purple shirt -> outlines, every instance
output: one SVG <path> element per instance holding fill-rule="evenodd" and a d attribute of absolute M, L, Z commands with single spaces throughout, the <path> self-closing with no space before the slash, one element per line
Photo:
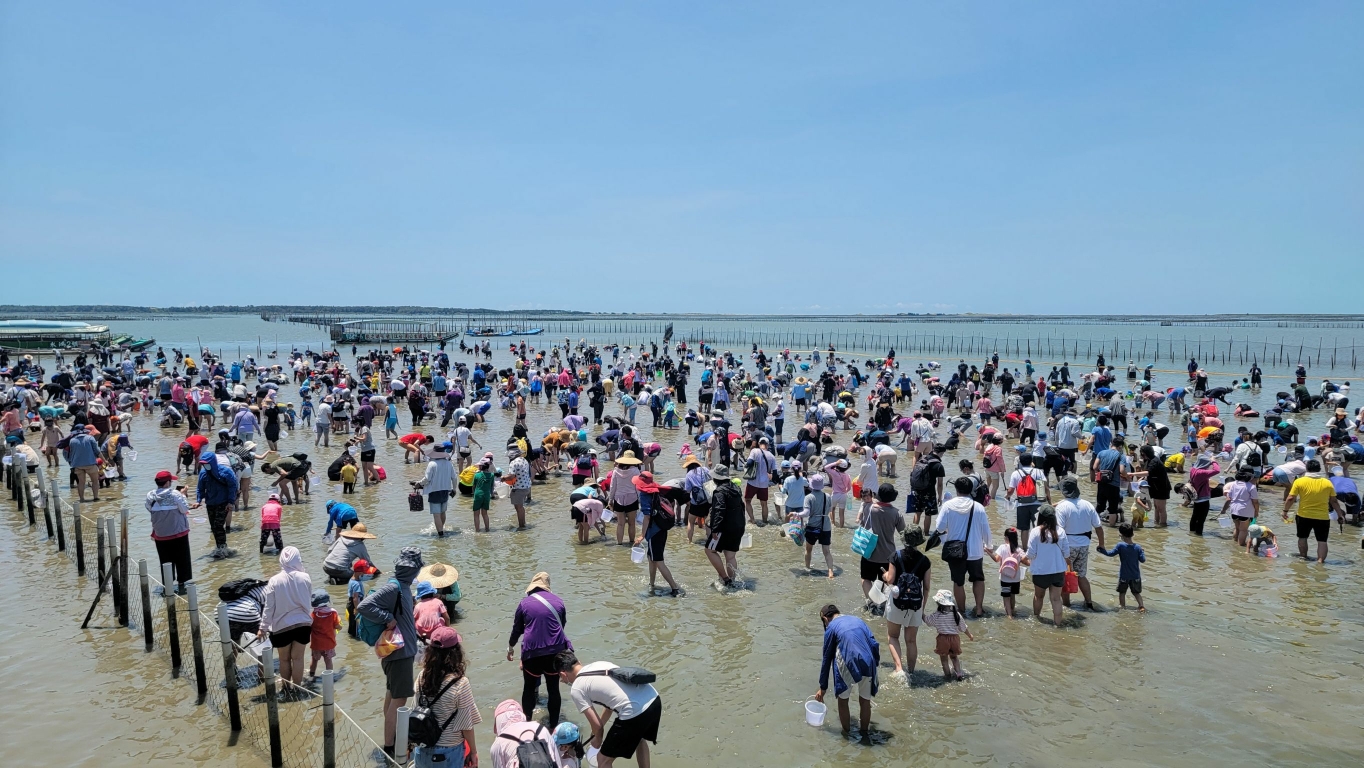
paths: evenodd
<path fill-rule="evenodd" d="M 563 630 L 567 620 L 565 605 L 560 598 L 547 590 L 536 589 L 521 600 L 515 612 L 513 629 L 508 644 L 513 647 L 520 638 L 522 647 L 521 654 L 523 659 L 553 655 L 573 647 Z"/>

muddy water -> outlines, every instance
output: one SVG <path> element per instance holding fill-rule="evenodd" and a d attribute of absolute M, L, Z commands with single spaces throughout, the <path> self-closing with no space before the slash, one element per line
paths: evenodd
<path fill-rule="evenodd" d="M 567 477 L 535 487 L 530 531 L 516 533 L 507 501 L 494 502 L 492 533 L 473 534 L 467 498 L 457 497 L 449 517 L 458 532 L 439 541 L 429 534 L 429 516 L 406 509 L 407 481 L 421 477 L 421 467 L 403 465 L 397 445 L 380 441 L 379 458 L 390 480 L 349 498 L 378 537 L 369 550 L 386 570 L 402 546 L 418 544 L 427 558 L 459 567 L 464 598 L 458 619 L 471 656 L 470 676 L 485 720 L 476 733 L 485 762 L 493 709 L 501 699 L 519 697 L 520 673 L 504 656 L 511 611 L 532 573 L 547 569 L 570 609 L 569 633 L 583 657 L 649 666 L 659 674 L 666 718 L 655 765 L 898 765 L 915 760 L 963 759 L 977 764 L 1074 764 L 1099 758 L 1114 764 L 1175 765 L 1253 759 L 1271 765 L 1339 764 L 1360 756 L 1357 714 L 1364 699 L 1357 653 L 1364 614 L 1357 597 L 1359 529 L 1333 534 L 1331 559 L 1324 568 L 1288 556 L 1275 560 L 1247 558 L 1213 524 L 1201 540 L 1174 528 L 1139 532 L 1148 560 L 1143 573 L 1148 613 L 1116 611 L 1116 560 L 1093 556 L 1090 572 L 1101 613 L 1068 612 L 1065 628 L 1002 617 L 993 569 L 988 569 L 990 618 L 971 622 L 977 641 L 964 644 L 968 681 L 942 685 L 929 631 L 920 635 L 919 672 L 907 682 L 885 678 L 873 712 L 878 746 L 866 749 L 839 736 L 833 711 L 822 730 L 805 725 L 801 703 L 816 690 L 821 636 L 817 610 L 830 601 L 853 613 L 862 601 L 848 531 L 835 531 L 836 580 L 805 575 L 800 549 L 777 538 L 777 528 L 753 529 L 757 546 L 739 554 L 748 589 L 720 593 L 701 550 L 675 531 L 666 558 L 686 590 L 682 599 L 649 596 L 645 567 L 630 563 L 628 546 L 575 544 L 566 502 Z M 9 757 L 38 764 L 143 765 L 260 765 L 261 757 L 248 746 L 227 747 L 224 721 L 191 701 L 184 682 L 172 682 L 158 655 L 145 656 L 123 630 L 77 630 L 91 589 L 78 589 L 74 571 L 9 508 L 0 542 L 0 562 L 14 563 L 14 577 L 0 602 L 0 717 Z M 179 432 L 162 431 L 146 416 L 133 425 L 139 460 L 93 513 L 131 509 L 133 555 L 156 560 L 142 501 L 155 471 L 172 465 Z M 382 677 L 368 647 L 342 639 L 338 653 L 337 702 L 371 733 L 379 733 Z M 255 334 L 293 333 L 280 344 L 308 344 L 316 330 L 235 319 L 160 323 L 145 331 L 174 346 L 254 344 Z M 197 582 L 211 588 L 231 577 L 275 573 L 274 556 L 257 556 L 253 514 L 237 516 L 248 528 L 231 536 L 238 558 L 211 562 L 208 524 L 197 517 L 192 532 Z M 323 503 L 341 490 L 324 479 L 307 504 L 286 507 L 282 530 L 321 584 Z M 676 450 L 686 435 L 645 427 L 643 438 L 664 444 L 658 477 L 677 476 Z M 494 411 L 475 436 L 488 447 L 500 447 L 511 429 L 504 412 Z M 325 467 L 337 449 L 313 449 L 299 433 L 283 441 L 288 452 L 304 450 Z M 532 435 L 557 422 L 557 406 L 531 406 Z M 1320 432 L 1325 413 L 1300 417 L 1304 435 Z M 1280 503 L 1266 492 L 1266 517 L 1276 522 Z M 947 571 L 934 556 L 933 579 L 942 585 Z M 996 536 L 1007 523 L 991 509 Z M 1188 515 L 1175 507 L 1171 521 L 1183 524 Z M 332 586 L 333 602 L 342 603 L 344 588 Z M 1250 398 L 1263 409 L 1272 395 Z M 254 505 L 264 497 L 258 474 Z"/>

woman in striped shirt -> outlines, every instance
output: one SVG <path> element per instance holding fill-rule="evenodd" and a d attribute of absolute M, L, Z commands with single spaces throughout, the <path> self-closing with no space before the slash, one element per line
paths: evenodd
<path fill-rule="evenodd" d="M 418 689 L 421 704 L 430 706 L 436 723 L 441 727 L 441 735 L 434 746 L 417 746 L 415 753 L 416 768 L 442 768 L 446 766 L 477 765 L 477 749 L 474 738 L 474 726 L 482 722 L 468 679 L 465 675 L 466 663 L 460 635 L 453 627 L 437 627 L 431 634 Z M 474 756 L 471 763 L 467 756 Z"/>

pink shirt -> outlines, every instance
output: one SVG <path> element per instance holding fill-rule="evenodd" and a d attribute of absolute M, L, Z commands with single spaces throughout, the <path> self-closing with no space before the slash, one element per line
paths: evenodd
<path fill-rule="evenodd" d="M 261 509 L 261 529 L 278 529 L 280 526 L 282 507 L 280 503 L 276 501 L 272 501 L 266 503 Z"/>
<path fill-rule="evenodd" d="M 437 628 L 446 625 L 447 612 L 442 600 L 436 597 L 418 600 L 413 610 L 414 622 L 419 635 L 424 638 Z"/>
<path fill-rule="evenodd" d="M 833 469 L 825 468 L 830 479 L 832 493 L 848 493 L 851 491 L 852 481 L 851 477 L 845 472 Z"/>

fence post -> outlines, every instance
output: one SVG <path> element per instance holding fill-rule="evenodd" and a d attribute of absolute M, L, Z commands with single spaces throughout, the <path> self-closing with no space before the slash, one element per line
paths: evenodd
<path fill-rule="evenodd" d="M 139 585 L 141 598 L 142 618 L 145 652 L 152 652 L 154 644 L 154 639 L 152 621 L 152 612 L 150 602 L 150 582 L 147 561 L 141 558 L 138 565 Z"/>
<path fill-rule="evenodd" d="M 96 517 L 97 548 L 97 574 L 100 585 L 100 590 L 103 591 L 104 578 L 106 571 L 106 560 L 105 527 L 103 523 L 103 517 Z"/>
<path fill-rule="evenodd" d="M 262 657 L 263 670 L 261 674 L 265 684 L 270 746 L 270 760 L 272 768 L 279 768 L 283 765 L 278 705 L 278 699 L 274 671 L 274 654 L 273 649 L 267 642 Z"/>
<path fill-rule="evenodd" d="M 224 675 L 227 694 L 228 708 L 231 731 L 236 732 L 241 731 L 241 721 L 240 706 L 238 696 L 238 674 L 236 664 L 236 653 L 233 645 L 226 604 L 220 603 L 217 610 L 217 618 L 222 647 Z"/>
<path fill-rule="evenodd" d="M 187 584 L 188 600 L 188 607 L 191 631 L 192 647 L 195 669 L 196 687 L 202 703 L 207 691 L 206 674 L 204 660 L 201 623 L 198 608 L 197 585 L 192 581 Z"/>
<path fill-rule="evenodd" d="M 406 764 L 409 751 L 409 716 L 411 712 L 411 707 L 404 706 L 398 708 L 395 731 L 394 758 L 401 764 Z"/>
<path fill-rule="evenodd" d="M 119 556 L 118 541 L 116 537 L 114 516 L 110 515 L 105 518 L 106 528 L 106 539 L 110 551 L 109 556 L 109 569 L 112 574 L 110 581 L 112 588 L 113 606 L 116 618 L 121 626 L 124 625 L 123 617 L 120 611 L 121 595 L 124 585 L 119 582 Z"/>
<path fill-rule="evenodd" d="M 55 536 L 52 511 L 50 503 L 44 503 L 43 508 L 48 539 L 52 540 Z M 34 500 L 32 494 L 32 489 L 29 484 L 26 469 L 24 471 L 23 492 L 28 501 L 30 517 L 32 519 L 34 514 L 33 510 Z M 38 494 L 42 496 L 41 487 Z"/>
<path fill-rule="evenodd" d="M 120 510 L 119 549 L 121 556 L 119 563 L 119 580 L 120 588 L 117 605 L 120 625 L 126 627 L 129 623 L 129 590 L 128 575 L 129 568 L 128 559 L 129 553 L 128 530 L 128 511 L 126 507 Z"/>
<path fill-rule="evenodd" d="M 172 667 L 172 677 L 178 677 L 180 673 L 182 664 L 178 633 L 178 627 L 175 604 L 175 598 L 172 565 L 165 562 L 162 566 L 163 584 L 163 597 L 165 601 Z"/>
<path fill-rule="evenodd" d="M 335 768 L 336 764 L 335 724 L 334 719 L 334 671 L 328 670 L 321 675 L 322 686 L 323 750 L 323 768 Z"/>
<path fill-rule="evenodd" d="M 61 509 L 61 502 L 54 493 L 47 498 L 47 505 L 52 511 L 54 518 L 58 551 L 66 551 L 66 540 Z"/>
<path fill-rule="evenodd" d="M 75 552 L 78 574 L 84 576 L 86 571 L 85 564 L 83 533 L 83 523 L 81 509 L 81 505 L 78 501 L 73 504 L 73 526 L 75 541 Z"/>

